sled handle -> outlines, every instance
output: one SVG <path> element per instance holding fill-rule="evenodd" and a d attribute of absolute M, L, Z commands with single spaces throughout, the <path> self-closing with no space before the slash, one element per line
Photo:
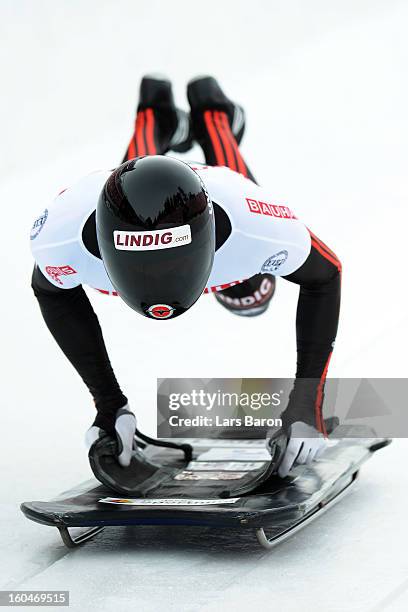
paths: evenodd
<path fill-rule="evenodd" d="M 151 445 L 160 447 L 169 448 L 182 451 L 184 453 L 185 461 L 188 462 L 192 460 L 193 454 L 193 447 L 189 444 L 185 443 L 183 444 L 179 444 L 172 442 L 152 438 L 142 433 L 136 428 L 136 436 L 146 443 Z"/>

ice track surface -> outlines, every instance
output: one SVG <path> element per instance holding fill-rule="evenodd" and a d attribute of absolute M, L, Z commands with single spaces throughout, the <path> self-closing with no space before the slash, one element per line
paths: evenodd
<path fill-rule="evenodd" d="M 406 260 L 408 103 L 406 25 L 408 8 L 402 0 L 269 1 L 222 3 L 211 0 L 192 9 L 191 3 L 85 1 L 61 2 L 4 1 L 0 10 L 2 94 L 0 102 L 2 235 L 0 244 L 3 282 L 0 320 L 2 389 L 1 398 L 0 589 L 70 589 L 71 609 L 128 612 L 249 610 L 254 608 L 335 612 L 394 612 L 408 609 L 406 440 L 397 440 L 363 467 L 356 489 L 336 507 L 271 553 L 261 550 L 253 535 L 214 530 L 159 527 L 110 528 L 80 549 L 70 552 L 61 545 L 57 530 L 28 522 L 17 509 L 21 500 L 49 498 L 89 477 L 89 469 L 82 439 L 94 412 L 88 394 L 46 330 L 29 286 L 32 263 L 27 238 L 33 219 L 59 190 L 89 171 L 115 165 L 122 157 L 130 134 L 139 79 L 145 71 L 163 71 L 174 79 L 177 101 L 185 107 L 184 82 L 195 74 L 214 73 L 229 94 L 245 106 L 249 123 L 242 150 L 260 183 L 270 186 L 271 197 L 286 202 L 341 257 L 344 269 L 342 318 L 330 376 L 406 376 L 407 314 L 403 264 Z M 146 433 L 155 433 L 155 376 L 218 377 L 293 376 L 295 363 L 294 324 L 297 288 L 281 281 L 268 314 L 248 321 L 231 315 L 205 295 L 187 316 L 162 324 L 139 317 L 115 299 L 91 293 L 118 377 Z M 203 159 L 197 148 L 188 158 Z"/>

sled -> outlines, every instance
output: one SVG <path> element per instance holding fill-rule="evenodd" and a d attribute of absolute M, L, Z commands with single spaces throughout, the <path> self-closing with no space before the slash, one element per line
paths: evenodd
<path fill-rule="evenodd" d="M 110 526 L 166 525 L 208 527 L 223 529 L 253 531 L 262 547 L 270 550 L 314 521 L 351 491 L 362 466 L 376 451 L 391 443 L 389 439 L 350 439 L 340 440 L 328 447 L 320 459 L 308 466 L 296 466 L 285 480 L 274 475 L 250 493 L 237 497 L 223 499 L 218 496 L 209 496 L 211 485 L 247 477 L 252 463 L 262 463 L 253 458 L 260 447 L 257 440 L 246 440 L 246 449 L 252 449 L 251 460 L 247 460 L 249 450 L 240 463 L 235 456 L 234 460 L 199 461 L 206 451 L 211 450 L 212 440 L 206 440 L 207 446 L 194 447 L 193 462 L 188 463 L 173 449 L 147 445 L 144 452 L 149 459 L 164 466 L 173 476 L 171 482 L 167 479 L 163 485 L 158 484 L 152 493 L 138 499 L 118 497 L 112 490 L 92 479 L 49 501 L 32 501 L 23 503 L 20 508 L 27 518 L 41 524 L 58 528 L 65 545 L 70 548 L 79 546 Z M 226 441 L 227 448 L 239 448 L 239 442 Z M 83 528 L 79 535 L 73 534 L 74 528 Z M 222 457 L 222 445 L 217 454 Z"/>

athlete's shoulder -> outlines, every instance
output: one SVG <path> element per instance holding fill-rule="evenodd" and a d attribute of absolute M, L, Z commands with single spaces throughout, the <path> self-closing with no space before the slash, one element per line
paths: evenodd
<path fill-rule="evenodd" d="M 218 205 L 231 217 L 235 217 L 240 214 L 240 207 L 246 202 L 246 198 L 258 198 L 261 191 L 259 186 L 239 173 L 224 166 L 217 166 L 195 165 L 191 164 L 191 167 L 198 173 L 204 184 L 214 204 Z"/>
<path fill-rule="evenodd" d="M 82 178 L 72 185 L 62 190 L 35 219 L 30 232 L 30 238 L 33 252 L 47 244 L 64 241 L 78 235 L 79 226 L 96 207 L 99 196 L 103 186 L 112 171 L 97 171 Z"/>
<path fill-rule="evenodd" d="M 223 185 L 228 185 L 240 183 L 243 181 L 255 185 L 241 174 L 225 166 L 211 166 L 197 162 L 188 162 L 191 168 L 196 172 L 197 172 L 204 182 L 207 183 Z"/>
<path fill-rule="evenodd" d="M 30 239 L 31 249 L 35 260 L 43 273 L 54 285 L 69 288 L 79 285 L 82 281 L 82 274 L 85 262 L 81 238 L 83 229 L 87 221 L 94 211 L 101 191 L 111 171 L 98 171 L 85 176 L 74 184 L 61 191 L 57 196 L 35 219 L 30 232 Z"/>
<path fill-rule="evenodd" d="M 207 167 L 198 165 L 196 170 L 200 175 L 214 204 L 216 224 L 219 219 L 218 207 L 224 211 L 221 225 L 226 234 L 216 253 L 215 261 L 209 282 L 210 286 L 222 286 L 231 281 L 241 280 L 260 272 L 284 276 L 292 273 L 302 265 L 310 252 L 310 236 L 306 227 L 297 217 L 293 210 L 285 203 L 277 202 L 265 188 L 261 187 L 241 174 L 224 167 Z M 229 218 L 226 223 L 225 216 Z"/>

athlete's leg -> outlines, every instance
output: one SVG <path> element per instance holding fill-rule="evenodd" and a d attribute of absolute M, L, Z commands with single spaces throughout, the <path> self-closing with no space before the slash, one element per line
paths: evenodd
<path fill-rule="evenodd" d="M 229 100 L 213 77 L 202 77 L 189 82 L 187 93 L 191 109 L 192 125 L 194 136 L 202 148 L 208 165 L 217 166 L 225 166 L 256 182 L 239 149 L 239 145 L 245 129 L 245 118 L 243 109 Z M 275 278 L 268 274 L 258 274 L 240 284 L 214 294 L 217 301 L 233 313 L 246 316 L 253 316 L 261 314 L 267 309 L 275 290 Z"/>
<path fill-rule="evenodd" d="M 202 148 L 208 165 L 217 166 L 226 166 L 238 172 L 256 182 L 242 156 L 239 147 L 245 128 L 245 118 L 243 109 L 228 99 L 221 89 L 217 81 L 212 77 L 203 77 L 190 81 L 188 86 L 187 93 L 191 109 L 191 115 L 194 137 Z"/>
<path fill-rule="evenodd" d="M 124 157 L 123 162 L 139 156 L 159 154 L 164 154 L 171 148 L 176 151 L 186 151 L 192 146 L 192 138 L 190 128 L 190 121 L 187 113 L 176 108 L 172 92 L 171 82 L 164 77 L 147 75 L 141 80 L 139 99 L 133 133 Z"/>

